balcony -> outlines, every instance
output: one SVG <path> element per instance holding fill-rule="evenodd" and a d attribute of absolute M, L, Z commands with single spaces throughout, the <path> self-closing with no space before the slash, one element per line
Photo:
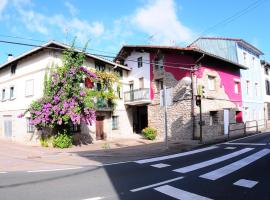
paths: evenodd
<path fill-rule="evenodd" d="M 111 111 L 113 110 L 113 106 L 111 102 L 102 98 L 98 98 L 95 104 L 95 107 L 96 111 Z"/>
<path fill-rule="evenodd" d="M 130 91 L 124 92 L 124 101 L 126 105 L 136 105 L 149 104 L 151 102 L 150 97 L 150 89 L 148 88 L 141 88 L 143 89 L 138 89 Z"/>

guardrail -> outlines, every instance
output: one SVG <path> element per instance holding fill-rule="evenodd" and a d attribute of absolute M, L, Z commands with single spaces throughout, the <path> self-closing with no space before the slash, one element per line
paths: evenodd
<path fill-rule="evenodd" d="M 229 123 L 228 132 L 228 140 L 231 137 L 233 132 L 244 130 L 239 134 L 243 133 L 246 136 L 250 129 L 254 128 L 255 130 L 255 134 L 256 134 L 261 130 L 265 128 L 266 128 L 266 121 L 264 120 L 251 120 L 253 121 L 249 121 L 238 123 Z M 262 127 L 264 128 L 259 128 Z"/>

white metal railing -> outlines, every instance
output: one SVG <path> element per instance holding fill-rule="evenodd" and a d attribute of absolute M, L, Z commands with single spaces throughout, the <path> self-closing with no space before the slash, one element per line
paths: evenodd
<path fill-rule="evenodd" d="M 130 102 L 144 100 L 149 100 L 150 98 L 150 92 L 149 88 L 144 88 L 140 89 L 137 89 L 125 92 L 124 93 L 124 101 L 126 102 Z"/>

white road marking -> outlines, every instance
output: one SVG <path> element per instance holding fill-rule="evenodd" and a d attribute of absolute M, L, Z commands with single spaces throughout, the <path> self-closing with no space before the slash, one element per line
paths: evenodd
<path fill-rule="evenodd" d="M 94 198 L 82 199 L 85 200 L 100 200 L 105 198 L 103 197 L 92 197 Z"/>
<path fill-rule="evenodd" d="M 236 149 L 236 147 L 227 147 L 223 149 L 231 150 Z"/>
<path fill-rule="evenodd" d="M 250 180 L 243 179 L 241 179 L 239 180 L 233 184 L 235 185 L 249 188 L 255 187 L 254 186 L 259 182 Z"/>
<path fill-rule="evenodd" d="M 263 146 L 268 144 L 266 143 L 234 143 L 228 142 L 223 144 L 236 145 L 242 145 L 255 146 Z"/>
<path fill-rule="evenodd" d="M 157 164 L 151 165 L 152 167 L 159 168 L 164 168 L 170 166 L 169 164 L 159 163 Z"/>
<path fill-rule="evenodd" d="M 212 199 L 202 196 L 192 193 L 176 188 L 168 185 L 163 185 L 165 186 L 161 186 L 153 189 L 155 190 L 162 193 L 179 200 L 210 200 Z"/>
<path fill-rule="evenodd" d="M 185 177 L 178 177 L 173 179 L 172 179 L 161 182 L 154 184 L 149 185 L 138 188 L 136 188 L 129 191 L 134 192 L 135 192 L 151 188 L 162 185 L 172 182 L 183 179 Z"/>
<path fill-rule="evenodd" d="M 173 170 L 174 172 L 185 173 L 197 170 L 208 166 L 213 165 L 220 162 L 227 160 L 240 155 L 245 153 L 254 149 L 255 148 L 245 148 L 243 149 L 226 155 L 209 160 L 199 163 L 194 164 L 189 166 L 184 167 Z"/>
<path fill-rule="evenodd" d="M 165 156 L 158 157 L 147 159 L 146 159 L 135 161 L 136 163 L 141 164 L 149 163 L 158 161 L 170 159 L 175 158 L 181 157 L 194 154 L 210 150 L 218 148 L 217 146 L 210 146 L 212 147 L 208 147 L 199 149 L 186 152 L 176 154 Z"/>
<path fill-rule="evenodd" d="M 264 149 L 247 157 L 233 163 L 218 169 L 202 175 L 199 177 L 211 180 L 216 180 L 234 172 L 248 165 L 265 156 L 270 153 L 270 149 Z"/>
<path fill-rule="evenodd" d="M 8 172 L 0 172 L 0 174 L 4 174 Z"/>
<path fill-rule="evenodd" d="M 67 170 L 71 170 L 80 169 L 84 167 L 74 167 L 72 168 L 65 168 L 51 169 L 36 170 L 31 170 L 26 172 L 31 173 L 46 172 L 61 171 Z"/>

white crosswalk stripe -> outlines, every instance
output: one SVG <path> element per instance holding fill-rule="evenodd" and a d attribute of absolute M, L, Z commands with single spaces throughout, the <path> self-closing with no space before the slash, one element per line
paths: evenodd
<path fill-rule="evenodd" d="M 254 149 L 252 148 L 245 148 L 240 150 L 226 155 L 209 160 L 199 163 L 188 166 L 173 170 L 174 172 L 185 173 L 189 172 L 206 167 L 212 165 L 216 164 L 223 161 L 227 160 L 240 155 L 252 150 Z"/>
<path fill-rule="evenodd" d="M 176 154 L 165 156 L 158 157 L 154 158 L 146 159 L 135 161 L 135 163 L 141 164 L 152 163 L 150 162 L 155 162 L 163 160 L 169 160 L 167 159 L 177 158 L 189 155 L 192 155 L 197 153 L 204 152 L 210 150 L 212 150 L 218 148 L 217 146 L 212 146 L 208 147 L 199 149 L 186 152 Z"/>
<path fill-rule="evenodd" d="M 168 185 L 163 185 L 165 186 L 161 186 L 153 189 L 155 190 L 162 193 L 179 200 L 210 200 L 212 199 L 203 196 L 182 190 Z"/>
<path fill-rule="evenodd" d="M 270 149 L 263 149 L 251 155 L 240 160 L 230 164 L 218 169 L 202 175 L 199 177 L 211 180 L 216 180 L 234 172 L 254 162 L 270 153 Z"/>

